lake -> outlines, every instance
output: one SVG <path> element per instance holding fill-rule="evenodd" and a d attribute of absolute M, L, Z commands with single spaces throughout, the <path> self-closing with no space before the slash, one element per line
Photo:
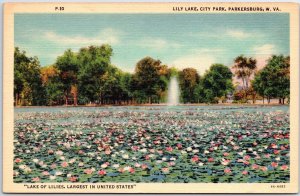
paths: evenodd
<path fill-rule="evenodd" d="M 222 106 L 218 105 L 204 106 L 122 106 L 100 107 L 49 107 L 15 108 L 14 153 L 14 182 L 29 182 L 211 182 L 221 183 L 226 182 L 289 182 L 289 106 Z"/>

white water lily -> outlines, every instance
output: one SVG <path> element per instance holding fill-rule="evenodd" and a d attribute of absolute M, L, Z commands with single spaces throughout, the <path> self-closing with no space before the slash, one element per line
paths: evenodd
<path fill-rule="evenodd" d="M 203 162 L 199 162 L 198 164 L 199 166 L 203 166 L 205 164 Z"/>
<path fill-rule="evenodd" d="M 90 157 L 95 157 L 95 153 L 90 152 L 86 154 L 89 156 Z"/>
<path fill-rule="evenodd" d="M 97 160 L 101 160 L 103 158 L 98 156 L 96 158 Z"/>
<path fill-rule="evenodd" d="M 70 143 L 65 143 L 63 144 L 68 150 L 71 146 Z"/>
<path fill-rule="evenodd" d="M 126 171 L 128 171 L 132 168 L 129 166 L 128 166 L 124 167 L 125 172 Z"/>
<path fill-rule="evenodd" d="M 115 168 L 119 168 L 120 165 L 118 164 L 113 164 L 112 167 Z"/>
<path fill-rule="evenodd" d="M 205 154 L 209 154 L 210 152 L 206 150 L 204 152 Z"/>
<path fill-rule="evenodd" d="M 61 155 L 59 156 L 63 155 L 63 152 L 61 151 L 56 151 L 55 154 L 57 155 Z"/>
<path fill-rule="evenodd" d="M 175 157 L 171 157 L 170 159 L 171 161 L 175 161 L 177 159 Z"/>
<path fill-rule="evenodd" d="M 34 163 L 38 163 L 40 161 L 38 159 L 34 159 L 32 160 Z"/>
<path fill-rule="evenodd" d="M 52 180 L 56 179 L 56 176 L 49 176 L 50 180 Z"/>
<path fill-rule="evenodd" d="M 21 165 L 20 164 L 19 169 L 23 170 L 28 166 L 24 165 Z"/>
<path fill-rule="evenodd" d="M 192 151 L 192 149 L 193 148 L 189 147 L 185 150 L 190 151 Z"/>
<path fill-rule="evenodd" d="M 30 173 L 32 171 L 30 167 L 26 166 L 26 168 L 24 170 L 25 173 Z"/>
<path fill-rule="evenodd" d="M 124 154 L 123 156 L 122 154 L 122 158 L 127 159 L 129 158 L 129 155 L 128 154 Z"/>
<path fill-rule="evenodd" d="M 63 174 L 64 173 L 60 171 L 56 171 L 55 174 L 57 176 L 59 176 Z"/>

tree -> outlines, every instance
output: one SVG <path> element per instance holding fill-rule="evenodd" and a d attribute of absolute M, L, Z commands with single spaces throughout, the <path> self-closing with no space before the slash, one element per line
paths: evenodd
<path fill-rule="evenodd" d="M 266 95 L 265 92 L 266 86 L 267 84 L 263 81 L 262 76 L 263 75 L 265 74 L 261 74 L 261 71 L 259 71 L 255 76 L 254 80 L 252 82 L 252 86 L 254 91 L 255 91 L 260 95 L 261 95 L 263 99 L 263 103 L 264 105 L 264 100 Z"/>
<path fill-rule="evenodd" d="M 63 89 L 65 100 L 65 105 L 68 105 L 68 100 L 70 93 L 71 95 L 71 90 L 72 86 L 77 86 L 77 76 L 79 68 L 78 66 L 77 57 L 75 53 L 70 49 L 69 49 L 65 51 L 63 55 L 58 57 L 56 61 L 55 66 L 59 71 L 59 77 L 63 85 Z M 74 104 L 77 105 L 76 101 Z"/>
<path fill-rule="evenodd" d="M 181 91 L 181 97 L 183 102 L 186 103 L 193 103 L 197 102 L 198 99 L 196 95 L 196 89 L 199 83 L 200 77 L 195 68 L 186 68 L 179 72 L 179 84 Z"/>
<path fill-rule="evenodd" d="M 250 78 L 251 76 L 254 72 L 256 68 L 256 63 L 257 61 L 251 57 L 248 58 L 243 56 L 244 55 L 239 55 L 241 56 L 236 57 L 234 61 L 235 64 L 234 64 L 233 68 L 235 69 L 235 73 L 237 77 L 237 78 L 242 80 L 242 84 L 243 89 L 248 89 L 250 82 Z"/>
<path fill-rule="evenodd" d="M 49 65 L 51 66 L 46 66 L 41 68 L 41 74 L 43 85 L 45 89 L 47 97 L 46 102 L 47 100 L 47 105 L 57 105 L 61 104 L 61 100 L 64 99 L 64 95 L 63 88 L 64 90 L 64 85 L 60 79 L 59 76 L 60 75 L 59 70 L 53 65 Z"/>
<path fill-rule="evenodd" d="M 110 65 L 104 75 L 102 76 L 101 80 L 103 81 L 103 85 L 101 87 L 101 95 L 102 93 L 101 101 L 102 103 L 111 104 L 121 104 L 122 100 L 124 96 L 124 92 L 122 87 L 121 80 L 122 71 L 117 68 L 117 67 Z"/>
<path fill-rule="evenodd" d="M 154 100 L 159 101 L 161 92 L 166 90 L 167 84 L 163 77 L 163 71 L 160 71 L 164 68 L 161 64 L 161 60 L 156 60 L 150 57 L 146 57 L 142 59 L 136 64 L 135 71 L 135 72 L 133 76 L 131 84 L 133 92 L 134 97 L 140 102 L 145 103 L 148 99 L 148 103 L 153 103 Z"/>
<path fill-rule="evenodd" d="M 270 99 L 273 98 L 279 98 L 279 103 L 285 104 L 284 103 L 285 98 L 289 97 L 290 91 L 290 57 L 288 56 L 286 57 L 282 55 L 277 56 L 273 55 L 268 61 L 267 65 L 261 71 L 256 74 L 253 82 L 253 86 L 254 90 L 258 92 L 262 97 L 266 96 L 268 100 L 268 103 L 270 103 Z"/>
<path fill-rule="evenodd" d="M 105 44 L 100 46 L 90 46 L 86 48 L 81 48 L 78 55 L 79 72 L 78 77 L 79 82 L 78 86 L 78 90 L 80 97 L 80 102 L 85 104 L 90 102 L 95 103 L 100 103 L 102 99 L 103 93 L 100 88 L 104 85 L 103 76 L 108 68 L 111 64 L 111 58 L 113 51 L 110 45 Z"/>
<path fill-rule="evenodd" d="M 204 75 L 201 81 L 202 89 L 202 93 L 199 93 L 203 96 L 204 94 L 204 102 L 213 103 L 215 102 L 222 97 L 225 99 L 229 93 L 232 93 L 234 88 L 233 89 L 232 78 L 232 73 L 228 67 L 221 64 L 213 64 L 209 69 Z"/>
<path fill-rule="evenodd" d="M 15 105 L 42 105 L 45 103 L 45 99 L 43 91 L 42 81 L 40 71 L 40 63 L 37 57 L 27 57 L 25 51 L 21 51 L 17 46 L 14 52 L 14 93 Z"/>
<path fill-rule="evenodd" d="M 133 94 L 132 93 L 130 89 L 131 89 L 131 88 L 132 74 L 128 73 L 122 72 L 120 80 L 122 91 L 122 100 L 126 102 L 127 102 L 128 105 L 129 101 L 132 101 Z"/>

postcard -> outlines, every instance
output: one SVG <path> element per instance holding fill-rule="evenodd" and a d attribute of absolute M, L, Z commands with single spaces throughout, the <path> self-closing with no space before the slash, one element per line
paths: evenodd
<path fill-rule="evenodd" d="M 299 118 L 299 5 L 294 3 L 198 3 L 5 3 L 4 8 L 3 124 L 3 192 L 14 193 L 294 193 L 298 192 Z"/>

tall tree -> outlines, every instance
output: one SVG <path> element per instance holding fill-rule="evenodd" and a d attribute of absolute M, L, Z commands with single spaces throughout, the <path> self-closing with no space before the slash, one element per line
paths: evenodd
<path fill-rule="evenodd" d="M 132 101 L 132 97 L 133 97 L 132 93 L 130 89 L 131 89 L 131 86 L 132 74 L 123 72 L 121 75 L 120 81 L 122 90 L 122 100 L 126 102 L 127 102 L 127 104 Z"/>
<path fill-rule="evenodd" d="M 110 45 L 105 44 L 100 46 L 90 46 L 86 48 L 81 48 L 78 55 L 79 71 L 78 77 L 79 81 L 79 90 L 80 98 L 82 103 L 90 103 L 88 102 L 96 103 L 94 102 L 100 103 L 103 95 L 101 89 L 104 83 L 102 77 L 105 73 L 108 68 L 111 64 L 111 58 L 113 51 Z"/>
<path fill-rule="evenodd" d="M 199 83 L 200 79 L 200 77 L 195 68 L 186 68 L 179 72 L 179 84 L 181 91 L 181 98 L 184 103 L 193 103 L 197 102 L 198 99 L 196 95 L 196 89 Z"/>
<path fill-rule="evenodd" d="M 156 60 L 150 57 L 146 57 L 142 59 L 136 64 L 135 70 L 135 74 L 133 75 L 132 84 L 132 88 L 134 91 L 134 96 L 141 102 L 146 102 L 147 99 L 149 104 L 150 103 L 151 103 L 155 100 L 159 100 L 160 92 L 166 90 L 167 83 L 166 82 L 163 78 L 161 74 L 164 72 L 160 70 L 164 68 L 161 64 L 161 60 Z"/>
<path fill-rule="evenodd" d="M 45 89 L 46 93 L 46 98 L 47 96 L 46 102 L 47 100 L 47 105 L 59 105 L 63 102 L 60 101 L 64 99 L 64 93 L 63 91 L 64 85 L 61 80 L 59 76 L 59 70 L 53 65 L 49 65 L 51 66 L 46 66 L 41 68 L 41 73 L 43 85 Z"/>
<path fill-rule="evenodd" d="M 43 91 L 42 81 L 40 71 L 40 63 L 37 57 L 27 57 L 25 51 L 21 51 L 17 46 L 14 52 L 14 93 L 15 105 L 42 105 L 45 103 L 45 99 Z"/>
<path fill-rule="evenodd" d="M 257 61 L 251 57 L 249 57 L 249 58 L 242 55 L 239 56 L 234 59 L 234 63 L 235 63 L 233 67 L 235 71 L 237 78 L 242 80 L 242 84 L 243 89 L 247 89 L 249 87 L 250 83 L 250 78 L 251 76 L 254 72 L 256 68 L 256 65 Z"/>
<path fill-rule="evenodd" d="M 210 103 L 215 102 L 222 97 L 227 97 L 227 95 L 233 91 L 232 77 L 232 73 L 228 67 L 221 64 L 213 64 L 209 69 L 204 75 L 201 81 L 202 88 L 203 94 L 202 92 L 202 97 L 204 94 L 204 101 Z"/>
<path fill-rule="evenodd" d="M 59 71 L 59 76 L 63 85 L 63 89 L 65 100 L 65 105 L 68 105 L 68 99 L 71 93 L 71 90 L 72 86 L 77 86 L 77 76 L 79 68 L 78 66 L 77 57 L 75 53 L 70 49 L 69 49 L 65 51 L 63 55 L 58 57 L 56 61 L 55 66 Z M 76 105 L 77 105 L 77 103 L 73 103 Z"/>
<path fill-rule="evenodd" d="M 268 104 L 269 103 L 271 98 L 278 98 L 280 103 L 284 104 L 284 102 L 285 98 L 289 97 L 290 91 L 290 57 L 288 56 L 286 57 L 282 55 L 277 56 L 273 55 L 268 61 L 267 65 L 261 71 L 257 73 L 254 79 L 253 84 L 254 90 L 256 90 L 262 97 L 266 96 L 268 100 Z"/>
<path fill-rule="evenodd" d="M 262 77 L 264 76 L 261 76 L 265 74 L 261 74 L 261 71 L 260 71 L 258 72 L 257 72 L 252 83 L 253 90 L 257 92 L 258 94 L 262 96 L 263 100 L 263 104 L 264 104 L 264 100 L 266 95 L 265 88 L 266 90 L 266 84 L 267 86 L 266 82 L 264 82 Z"/>
<path fill-rule="evenodd" d="M 103 82 L 102 86 L 101 87 L 101 95 L 102 93 L 101 101 L 102 103 L 111 104 L 120 104 L 124 93 L 121 84 L 121 78 L 122 72 L 117 67 L 110 65 L 106 71 L 101 78 L 101 79 Z"/>

